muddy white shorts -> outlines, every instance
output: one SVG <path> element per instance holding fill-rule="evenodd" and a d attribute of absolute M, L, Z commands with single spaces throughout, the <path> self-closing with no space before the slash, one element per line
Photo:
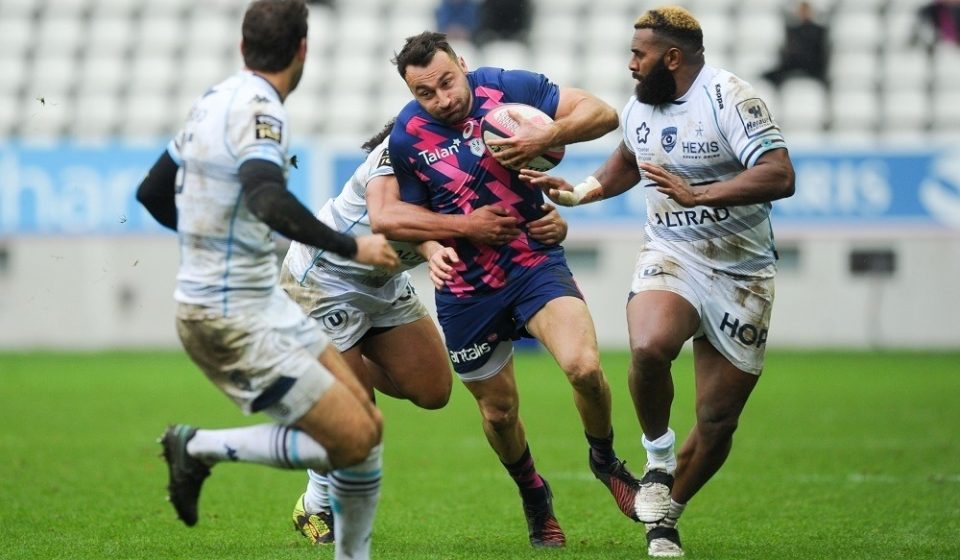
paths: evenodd
<path fill-rule="evenodd" d="M 206 375 L 215 384 L 247 414 L 262 411 L 284 424 L 292 424 L 306 413 L 334 382 L 336 378 L 317 360 L 329 341 L 314 319 L 309 317 L 278 287 L 270 296 L 263 298 L 263 305 L 249 307 L 242 312 L 226 317 L 213 308 L 182 303 L 178 305 L 176 321 L 178 334 L 187 353 Z"/>
<path fill-rule="evenodd" d="M 361 286 L 350 286 L 341 278 L 331 278 L 325 282 L 325 273 L 316 271 L 307 277 L 303 284 L 299 283 L 284 265 L 280 275 L 280 285 L 303 310 L 318 321 L 327 335 L 341 352 L 348 350 L 357 344 L 368 332 L 381 330 L 412 323 L 428 315 L 428 311 L 417 295 L 406 274 L 399 275 L 390 281 L 390 288 L 374 293 L 369 292 Z M 385 298 L 377 294 L 390 294 Z"/>
<path fill-rule="evenodd" d="M 631 296 L 642 291 L 661 290 L 673 292 L 687 300 L 700 315 L 700 326 L 694 338 L 704 337 L 738 369 L 756 375 L 762 372 L 770 318 L 774 296 L 774 278 L 759 278 L 733 275 L 686 264 L 656 249 L 643 249 L 638 259 L 631 286 Z"/>

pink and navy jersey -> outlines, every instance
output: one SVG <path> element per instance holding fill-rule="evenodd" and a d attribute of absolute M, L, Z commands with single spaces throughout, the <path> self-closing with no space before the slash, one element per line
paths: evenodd
<path fill-rule="evenodd" d="M 441 240 L 443 244 L 454 247 L 461 260 L 453 278 L 442 291 L 461 296 L 492 292 L 504 286 L 507 281 L 551 259 L 563 259 L 563 251 L 559 246 L 538 243 L 526 234 L 526 224 L 543 216 L 543 194 L 539 188 L 532 188 L 518 178 L 518 173 L 501 166 L 486 150 L 481 137 L 480 121 L 487 112 L 504 103 L 522 103 L 534 106 L 554 118 L 559 101 L 559 88 L 544 76 L 530 72 L 486 67 L 468 73 L 467 77 L 473 93 L 473 104 L 469 116 L 455 124 L 445 124 L 434 119 L 413 100 L 400 113 L 390 138 L 390 152 L 402 199 L 445 214 L 468 214 L 479 207 L 494 204 L 504 207 L 519 221 L 522 234 L 511 243 L 497 247 L 474 244 L 464 238 Z"/>

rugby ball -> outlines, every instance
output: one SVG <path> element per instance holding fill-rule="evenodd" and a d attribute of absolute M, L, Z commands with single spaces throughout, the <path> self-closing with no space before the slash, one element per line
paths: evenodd
<path fill-rule="evenodd" d="M 510 110 L 536 122 L 543 123 L 549 123 L 554 121 L 547 114 L 532 106 L 516 103 L 506 103 L 498 106 L 489 111 L 483 118 L 481 122 L 481 132 L 484 143 L 488 151 L 493 154 L 502 148 L 498 146 L 492 146 L 487 143 L 490 139 L 511 138 L 516 132 L 520 124 L 509 115 Z M 565 146 L 556 146 L 550 148 L 544 153 L 520 167 L 510 167 L 516 170 L 527 168 L 543 172 L 550 170 L 562 160 L 565 152 Z"/>

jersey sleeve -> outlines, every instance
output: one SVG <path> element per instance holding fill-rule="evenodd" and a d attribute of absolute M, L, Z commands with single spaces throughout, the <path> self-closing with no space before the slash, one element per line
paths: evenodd
<path fill-rule="evenodd" d="M 178 167 L 182 167 L 183 163 L 182 148 L 184 141 L 186 132 L 181 129 L 170 141 L 167 146 L 167 152 Z"/>
<path fill-rule="evenodd" d="M 388 146 L 390 163 L 399 185 L 400 197 L 403 201 L 423 206 L 429 203 L 429 192 L 426 185 L 420 179 L 415 168 L 416 154 L 411 145 L 410 137 L 403 131 L 402 123 L 398 121 L 391 133 Z"/>
<path fill-rule="evenodd" d="M 501 86 L 505 96 L 505 101 L 522 103 L 536 107 L 551 117 L 555 119 L 559 101 L 559 86 L 550 81 L 546 76 L 525 70 L 502 70 L 500 77 Z"/>
<path fill-rule="evenodd" d="M 287 112 L 280 103 L 273 101 L 250 102 L 242 98 L 230 113 L 228 126 L 230 130 L 228 142 L 234 145 L 228 147 L 235 156 L 238 168 L 246 161 L 252 159 L 262 159 L 276 164 L 286 170 L 286 156 L 288 144 Z"/>
<path fill-rule="evenodd" d="M 632 96 L 621 111 L 620 116 L 620 127 L 622 131 L 623 138 L 622 139 L 624 144 L 630 152 L 635 154 L 637 149 L 635 144 L 638 140 L 638 134 L 643 134 L 643 130 L 633 130 L 630 124 L 630 116 L 632 112 L 638 109 L 638 104 L 635 97 Z"/>
<path fill-rule="evenodd" d="M 369 161 L 371 166 L 368 181 L 376 177 L 394 175 L 394 172 L 390 157 L 389 140 L 386 140 L 378 145 L 369 155 Z"/>
<path fill-rule="evenodd" d="M 754 166 L 761 155 L 768 151 L 779 148 L 786 148 L 785 142 L 778 126 L 765 103 L 748 83 L 738 80 L 735 88 L 728 88 L 726 97 L 730 105 L 730 110 L 724 111 L 719 108 L 719 123 L 722 132 L 740 161 L 747 168 Z"/>

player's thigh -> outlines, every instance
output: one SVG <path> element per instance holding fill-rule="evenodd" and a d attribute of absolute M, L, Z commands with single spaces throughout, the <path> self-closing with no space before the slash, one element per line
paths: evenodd
<path fill-rule="evenodd" d="M 760 376 L 742 371 L 717 349 L 705 338 L 694 340 L 694 364 L 696 383 L 696 410 L 698 421 L 705 422 L 736 422 Z"/>
<path fill-rule="evenodd" d="M 599 367 L 599 355 L 595 327 L 587 305 L 582 299 L 571 296 L 562 296 L 549 301 L 527 321 L 526 327 L 550 352 L 564 371 L 570 371 L 574 369 L 591 369 Z"/>
<path fill-rule="evenodd" d="M 717 351 L 740 370 L 759 376 L 763 369 L 769 325 L 774 297 L 774 280 L 770 278 L 735 277 L 721 273 L 713 273 L 709 279 L 710 296 L 704 299 L 702 329 L 706 338 Z"/>
<path fill-rule="evenodd" d="M 631 284 L 631 294 L 626 307 L 628 331 L 631 349 L 636 352 L 661 356 L 669 360 L 678 354 L 685 341 L 696 334 L 700 325 L 701 296 L 695 276 L 676 260 L 656 250 L 643 250 L 639 256 Z"/>
<path fill-rule="evenodd" d="M 361 343 L 363 354 L 383 369 L 393 383 L 406 397 L 415 402 L 447 402 L 452 386 L 452 375 L 450 369 L 448 355 L 436 326 L 430 316 L 423 316 L 413 322 L 396 326 L 365 340 Z"/>

